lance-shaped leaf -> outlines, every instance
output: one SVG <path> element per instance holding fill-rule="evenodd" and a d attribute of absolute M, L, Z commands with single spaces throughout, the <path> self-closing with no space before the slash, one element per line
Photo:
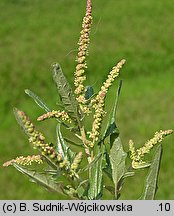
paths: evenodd
<path fill-rule="evenodd" d="M 62 154 L 62 156 L 67 158 L 70 162 L 72 162 L 75 156 L 75 154 L 70 148 L 65 141 L 62 135 L 60 128 L 60 124 L 58 124 L 56 129 L 57 139 L 57 151 Z"/>
<path fill-rule="evenodd" d="M 71 117 L 72 118 L 75 120 L 78 120 L 78 104 L 73 94 L 73 92 L 66 78 L 63 73 L 61 68 L 59 64 L 55 63 L 53 66 L 53 80 L 55 81 L 60 98 L 63 104 L 65 109 Z"/>
<path fill-rule="evenodd" d="M 47 112 L 50 112 L 52 110 L 49 108 L 48 107 L 42 99 L 33 92 L 31 90 L 27 89 L 26 88 L 25 93 L 31 97 L 36 103 L 36 104 Z"/>
<path fill-rule="evenodd" d="M 89 186 L 88 195 L 88 199 L 93 200 L 100 199 L 102 195 L 102 193 L 103 185 L 102 187 L 103 181 L 102 167 L 103 159 L 103 145 L 99 146 L 97 146 L 97 152 L 101 152 L 102 154 L 89 169 Z"/>
<path fill-rule="evenodd" d="M 124 152 L 122 144 L 120 138 L 113 134 L 111 136 L 112 147 L 110 151 L 110 155 L 109 156 L 112 169 L 112 175 L 113 181 L 115 185 L 115 197 L 117 200 L 118 196 L 118 192 L 119 194 L 118 188 L 118 184 L 120 180 L 124 175 L 126 171 L 125 161 L 127 154 Z"/>
<path fill-rule="evenodd" d="M 103 132 L 104 136 L 102 137 L 102 141 L 103 140 L 111 134 L 114 133 L 119 135 L 119 132 L 115 122 L 116 115 L 117 105 L 118 107 L 118 102 L 121 90 L 122 84 L 122 79 L 119 84 L 119 85 L 116 96 L 115 95 L 115 99 L 112 110 L 111 111 L 108 121 L 106 125 L 104 133 Z"/>
<path fill-rule="evenodd" d="M 63 185 L 62 183 L 58 183 L 53 180 L 52 177 L 45 173 L 39 173 L 35 171 L 28 169 L 22 166 L 15 163 L 12 165 L 19 171 L 30 178 L 32 181 L 42 186 L 51 191 L 61 193 L 63 194 Z"/>
<path fill-rule="evenodd" d="M 157 189 L 158 174 L 159 174 L 160 165 L 162 153 L 162 146 L 160 145 L 158 145 L 155 154 L 150 167 L 149 170 L 146 180 L 145 184 L 144 191 L 141 197 L 142 200 L 153 200 L 155 196 Z"/>

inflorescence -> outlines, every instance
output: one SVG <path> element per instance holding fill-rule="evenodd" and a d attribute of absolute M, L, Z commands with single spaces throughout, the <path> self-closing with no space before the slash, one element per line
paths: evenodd
<path fill-rule="evenodd" d="M 89 136 L 92 140 L 93 145 L 97 140 L 98 142 L 99 137 L 102 120 L 106 113 L 104 110 L 105 100 L 105 98 L 110 86 L 111 86 L 114 81 L 119 75 L 120 70 L 125 63 L 125 60 L 123 59 L 114 67 L 113 68 L 109 74 L 108 77 L 101 88 L 99 92 L 95 98 L 91 100 L 91 103 L 95 111 L 94 114 L 94 120 L 92 126 L 92 131 L 87 133 L 89 134 Z"/>
<path fill-rule="evenodd" d="M 160 131 L 155 133 L 154 137 L 145 143 L 144 146 L 138 149 L 135 149 L 134 144 L 132 140 L 129 141 L 129 145 L 130 157 L 132 160 L 132 167 L 135 168 L 135 169 L 144 165 L 146 165 L 146 163 L 143 159 L 145 154 L 149 153 L 149 152 L 154 146 L 155 145 L 163 141 L 164 137 L 173 133 L 173 130 L 166 130 L 164 131 L 160 130 Z"/>
<path fill-rule="evenodd" d="M 92 7 L 91 0 L 87 0 L 86 14 L 83 20 L 82 26 L 82 30 L 80 33 L 81 35 L 78 44 L 79 45 L 77 59 L 77 64 L 75 74 L 74 72 L 75 78 L 74 82 L 75 88 L 74 94 L 75 93 L 77 97 L 76 98 L 79 103 L 81 106 L 81 108 L 84 113 L 88 113 L 89 111 L 88 107 L 86 106 L 85 105 L 86 102 L 85 97 L 85 88 L 83 84 L 83 83 L 86 79 L 85 71 L 87 67 L 86 58 L 88 54 L 88 48 L 90 39 L 89 38 L 90 30 L 92 22 Z"/>
<path fill-rule="evenodd" d="M 48 112 L 46 113 L 41 116 L 40 115 L 37 119 L 38 121 L 42 121 L 46 119 L 52 118 L 56 118 L 64 122 L 71 123 L 72 123 L 72 121 L 67 112 L 63 111 L 56 111 L 52 110 L 54 111 Z"/>
<path fill-rule="evenodd" d="M 57 151 L 52 143 L 46 143 L 45 138 L 41 133 L 37 131 L 27 115 L 22 111 L 15 109 L 14 111 L 17 119 L 19 123 L 23 128 L 25 132 L 28 136 L 29 137 L 29 141 L 33 146 L 33 148 L 38 149 L 43 157 L 45 157 L 51 161 L 57 168 L 62 170 L 70 174 L 71 178 L 75 175 L 77 178 L 78 176 L 76 173 L 82 159 L 82 153 L 77 154 L 71 164 L 70 163 L 67 158 L 64 157 L 61 153 L 57 152 Z M 31 156 L 25 157 L 21 156 L 6 163 L 5 166 L 10 165 L 13 163 L 17 163 L 23 165 L 30 165 L 32 161 L 42 162 L 39 160 L 39 156 Z"/>
<path fill-rule="evenodd" d="M 13 164 L 14 163 L 21 165 L 30 165 L 34 162 L 38 163 L 39 164 L 43 163 L 43 161 L 41 155 L 33 155 L 31 156 L 24 157 L 22 156 L 18 157 L 15 159 L 13 159 L 4 163 L 3 166 L 8 166 Z"/>

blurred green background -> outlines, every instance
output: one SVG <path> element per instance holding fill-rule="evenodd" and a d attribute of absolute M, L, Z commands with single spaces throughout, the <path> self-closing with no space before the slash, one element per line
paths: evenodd
<path fill-rule="evenodd" d="M 56 137 L 55 132 L 56 123 L 52 120 L 37 124 L 36 119 L 43 111 L 24 93 L 24 89 L 29 88 L 35 92 L 46 101 L 49 106 L 56 110 L 58 97 L 51 75 L 51 63 L 59 62 L 72 85 L 77 47 L 82 18 L 85 12 L 86 0 L 0 0 L 0 85 L 1 89 L 0 108 L 0 192 L 0 199 L 66 199 L 56 194 L 53 194 L 28 181 L 29 180 L 12 167 L 6 168 L 2 167 L 3 162 L 21 155 L 27 155 L 34 152 L 29 145 L 26 137 L 21 131 L 14 118 L 12 108 L 17 107 L 25 111 L 37 126 L 53 143 Z M 174 128 L 174 40 L 174 3 L 170 0 L 141 0 L 137 1 L 129 0 L 93 0 L 93 15 L 94 19 L 91 34 L 90 55 L 88 59 L 88 79 L 86 83 L 94 86 L 96 92 L 110 70 L 121 58 L 125 58 L 127 62 L 122 71 L 123 86 L 120 99 L 118 116 L 117 120 L 125 150 L 128 150 L 128 140 L 133 139 L 137 147 L 153 136 L 154 132 L 163 129 Z M 155 199 L 174 199 L 174 136 L 169 136 L 163 143 L 163 155 L 159 180 L 159 188 Z M 146 170 L 136 173 L 136 178 L 129 178 L 125 183 L 121 199 L 138 199 L 143 187 Z M 109 103 L 114 95 L 117 85 L 110 90 Z"/>

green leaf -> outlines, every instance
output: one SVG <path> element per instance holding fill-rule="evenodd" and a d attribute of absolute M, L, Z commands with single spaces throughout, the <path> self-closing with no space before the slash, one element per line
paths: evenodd
<path fill-rule="evenodd" d="M 102 170 L 103 154 L 103 145 L 99 146 L 97 146 L 97 152 L 101 152 L 102 154 L 95 162 L 92 167 L 89 168 L 89 184 L 88 195 L 88 199 L 93 200 L 100 199 L 102 195 L 102 188 L 103 190 L 102 183 L 103 177 Z"/>
<path fill-rule="evenodd" d="M 35 93 L 28 89 L 27 90 L 26 88 L 25 93 L 31 97 L 36 103 L 38 105 L 47 112 L 50 112 L 52 110 L 49 108 L 48 107 L 42 99 L 35 94 Z"/>
<path fill-rule="evenodd" d="M 63 73 L 61 68 L 59 64 L 55 63 L 53 66 L 53 80 L 55 81 L 60 98 L 63 104 L 66 111 L 67 111 L 71 118 L 75 119 L 73 120 L 78 120 L 78 104 L 74 96 L 71 88 L 66 78 Z"/>
<path fill-rule="evenodd" d="M 24 167 L 19 165 L 15 163 L 12 165 L 19 171 L 30 178 L 31 180 L 40 185 L 51 191 L 61 193 L 63 194 L 63 185 L 62 183 L 58 183 L 54 181 L 51 177 L 52 176 L 50 176 L 45 173 L 39 173 L 35 171 L 25 168 Z"/>
<path fill-rule="evenodd" d="M 75 156 L 75 154 L 70 148 L 65 141 L 62 135 L 60 128 L 60 124 L 57 124 L 56 132 L 57 136 L 57 151 L 62 154 L 62 156 L 67 158 L 70 162 L 72 162 Z"/>
<path fill-rule="evenodd" d="M 152 161 L 152 163 L 149 169 L 148 175 L 147 175 L 145 183 L 144 191 L 141 197 L 142 200 L 153 200 L 155 196 L 157 188 L 158 175 L 159 173 L 161 159 L 162 153 L 162 145 L 158 145 L 154 157 Z"/>
<path fill-rule="evenodd" d="M 116 138 L 112 141 L 111 139 L 111 142 L 113 142 L 109 157 L 110 157 L 110 161 L 112 169 L 112 176 L 115 186 L 115 197 L 117 200 L 118 196 L 118 183 L 120 180 L 124 175 L 126 171 L 125 161 L 127 154 L 124 152 L 122 144 L 120 138 L 113 134 L 112 136 Z"/>
<path fill-rule="evenodd" d="M 115 99 L 114 104 L 107 122 L 105 130 L 103 134 L 105 135 L 102 137 L 102 141 L 103 140 L 110 135 L 110 134 L 115 133 L 118 135 L 119 135 L 119 132 L 115 122 L 116 115 L 117 105 L 118 107 L 118 102 L 121 90 L 122 85 L 122 81 L 120 81 L 119 85 Z"/>

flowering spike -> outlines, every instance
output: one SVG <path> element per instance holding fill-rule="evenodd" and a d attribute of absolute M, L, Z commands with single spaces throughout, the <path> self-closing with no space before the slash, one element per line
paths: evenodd
<path fill-rule="evenodd" d="M 163 141 L 164 137 L 173 133 L 173 130 L 166 130 L 164 131 L 160 130 L 160 131 L 155 133 L 154 137 L 145 143 L 143 147 L 140 148 L 135 150 L 135 148 L 133 143 L 134 142 L 130 140 L 129 143 L 130 158 L 132 159 L 132 167 L 135 168 L 135 169 L 149 166 L 149 164 L 143 161 L 144 155 L 150 152 L 150 151 L 154 146 L 155 145 Z"/>
<path fill-rule="evenodd" d="M 158 143 L 162 142 L 165 136 L 169 135 L 173 133 L 173 130 L 166 130 L 164 131 L 160 130 L 160 131 L 155 133 L 154 137 L 145 143 L 144 146 L 138 149 L 137 150 L 137 154 L 138 158 L 140 158 L 144 157 L 144 154 L 150 153 L 149 152 L 153 147 L 155 145 Z"/>
<path fill-rule="evenodd" d="M 14 112 L 17 120 L 24 130 L 26 134 L 27 134 L 29 138 L 29 142 L 33 144 L 33 147 L 35 147 L 39 144 L 43 144 L 45 140 L 45 138 L 42 133 L 38 132 L 35 128 L 35 127 L 32 122 L 31 122 L 29 118 L 24 112 L 17 109 L 14 109 Z"/>
<path fill-rule="evenodd" d="M 129 140 L 129 145 L 130 157 L 132 160 L 136 160 L 136 152 L 134 144 L 135 143 L 131 140 Z"/>
<path fill-rule="evenodd" d="M 75 157 L 72 164 L 71 165 L 71 171 L 72 169 L 75 173 L 78 168 L 82 160 L 82 156 L 83 156 L 82 152 L 79 152 Z"/>
<path fill-rule="evenodd" d="M 34 162 L 38 163 L 39 164 L 43 163 L 42 158 L 40 155 L 34 155 L 25 157 L 22 156 L 18 157 L 15 159 L 13 159 L 4 163 L 3 166 L 8 166 L 14 164 L 12 163 L 16 163 L 20 165 L 30 165 Z"/>
<path fill-rule="evenodd" d="M 110 86 L 111 86 L 116 77 L 120 76 L 119 75 L 120 70 L 125 63 L 125 60 L 123 59 L 114 67 L 112 69 L 108 76 L 108 77 L 104 83 L 96 97 L 92 100 L 91 101 L 92 105 L 93 103 L 93 108 L 95 109 L 93 125 L 92 126 L 92 131 L 87 133 L 89 134 L 89 136 L 92 140 L 93 145 L 97 140 L 98 142 L 100 131 L 101 125 L 104 115 L 105 117 L 106 112 L 104 111 L 105 99 L 105 98 Z"/>
<path fill-rule="evenodd" d="M 40 115 L 37 119 L 38 121 L 42 121 L 46 119 L 53 118 L 57 118 L 61 120 L 62 121 L 67 121 L 65 122 L 71 123 L 72 121 L 67 112 L 63 111 L 56 111 L 52 110 L 54 111 L 48 112 L 46 113 L 41 116 Z"/>
<path fill-rule="evenodd" d="M 84 74 L 87 67 L 86 58 L 87 54 L 88 55 L 89 37 L 92 21 L 92 7 L 91 0 L 87 0 L 87 4 L 85 17 L 83 19 L 81 35 L 78 44 L 79 46 L 78 51 L 77 60 L 76 58 L 77 64 L 75 73 L 75 77 L 74 84 L 76 88 L 75 91 L 74 91 L 77 96 L 77 100 L 80 104 L 84 105 L 86 101 L 84 95 L 85 88 L 83 84 L 83 83 L 86 79 L 86 77 Z"/>

